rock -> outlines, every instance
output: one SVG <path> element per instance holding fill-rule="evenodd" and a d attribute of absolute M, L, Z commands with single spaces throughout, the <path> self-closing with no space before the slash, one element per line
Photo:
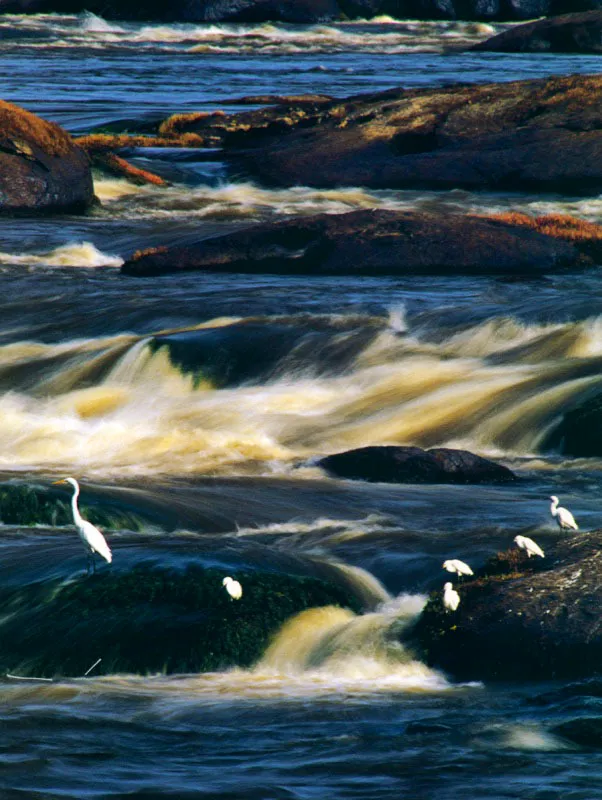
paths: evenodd
<path fill-rule="evenodd" d="M 581 256 L 573 245 L 522 227 L 475 216 L 405 211 L 361 210 L 339 215 L 321 214 L 256 225 L 246 229 L 181 247 L 159 247 L 135 254 L 121 267 L 124 274 L 141 276 L 193 270 L 260 273 L 349 275 L 362 274 L 539 274 L 579 263 Z"/>
<path fill-rule="evenodd" d="M 556 450 L 565 455 L 576 457 L 598 457 L 602 455 L 602 394 L 598 393 L 565 412 L 560 422 L 542 444 L 542 450 Z"/>
<path fill-rule="evenodd" d="M 223 146 L 233 167 L 273 186 L 309 185 L 327 188 L 359 184 L 374 189 L 422 187 L 436 189 L 459 187 L 474 189 L 598 192 L 602 187 L 602 76 L 574 75 L 495 84 L 466 85 L 429 89 L 398 89 L 315 105 L 279 106 L 184 124 L 181 130 L 198 134 L 206 146 Z"/>
<path fill-rule="evenodd" d="M 602 10 L 593 10 L 582 13 L 572 13 L 546 19 L 540 19 L 505 31 L 483 42 L 474 45 L 471 49 L 478 51 L 519 52 L 595 53 L 602 53 Z"/>
<path fill-rule="evenodd" d="M 444 612 L 440 591 L 432 595 L 410 637 L 413 645 L 428 663 L 448 671 L 458 679 L 541 680 L 590 677 L 602 672 L 602 618 L 599 611 L 602 600 L 602 530 L 559 539 L 554 546 L 546 545 L 546 558 L 529 559 L 514 547 L 505 558 L 514 565 L 509 572 L 494 574 L 495 570 L 457 587 L 461 600 L 457 612 Z"/>
<path fill-rule="evenodd" d="M 86 154 L 74 144 L 69 134 L 57 125 L 46 121 L 15 105 L 0 100 L 0 213 L 83 211 L 94 203 L 92 179 L 89 160 Z"/>
<path fill-rule="evenodd" d="M 324 469 L 330 474 L 338 477 L 376 482 L 407 483 L 467 483 L 504 482 L 515 479 L 515 475 L 507 468 L 467 451 L 444 448 L 437 448 L 426 451 L 418 447 L 396 446 L 369 446 L 328 456 L 317 461 L 317 465 Z"/>

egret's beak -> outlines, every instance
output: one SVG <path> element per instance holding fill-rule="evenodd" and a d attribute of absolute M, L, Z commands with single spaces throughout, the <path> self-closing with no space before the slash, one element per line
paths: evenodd
<path fill-rule="evenodd" d="M 64 479 L 60 479 L 60 480 L 55 481 L 50 485 L 54 485 L 65 484 L 68 482 Z"/>

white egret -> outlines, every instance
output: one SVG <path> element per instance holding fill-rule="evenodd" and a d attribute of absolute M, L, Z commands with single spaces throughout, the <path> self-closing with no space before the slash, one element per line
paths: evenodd
<path fill-rule="evenodd" d="M 232 579 L 232 578 L 228 576 L 223 579 L 222 584 L 226 589 L 232 599 L 239 600 L 242 596 L 242 588 L 241 584 L 237 581 Z"/>
<path fill-rule="evenodd" d="M 545 555 L 543 550 L 531 539 L 521 535 L 517 535 L 514 539 L 515 544 L 521 549 L 525 550 L 529 558 L 534 554 L 543 558 Z"/>
<path fill-rule="evenodd" d="M 72 498 L 72 510 L 74 523 L 76 527 L 81 540 L 85 547 L 88 561 L 88 573 L 90 569 L 90 560 L 91 558 L 92 568 L 95 573 L 95 565 L 94 554 L 97 553 L 109 563 L 112 563 L 112 553 L 102 533 L 90 522 L 82 518 L 77 505 L 77 499 L 79 495 L 80 489 L 78 482 L 72 476 L 55 482 L 53 484 L 70 484 L 74 490 Z"/>
<path fill-rule="evenodd" d="M 578 526 L 572 514 L 568 509 L 558 506 L 559 500 L 557 496 L 549 496 L 552 502 L 550 510 L 553 517 L 555 517 L 558 525 L 561 530 L 566 529 L 579 530 Z"/>
<path fill-rule="evenodd" d="M 443 562 L 443 568 L 451 573 L 455 573 L 459 576 L 466 575 L 474 575 L 473 570 L 464 562 L 458 559 L 450 559 Z"/>
<path fill-rule="evenodd" d="M 444 606 L 447 611 L 454 611 L 458 608 L 460 601 L 460 597 L 457 591 L 454 590 L 451 581 L 444 584 L 443 603 Z"/>

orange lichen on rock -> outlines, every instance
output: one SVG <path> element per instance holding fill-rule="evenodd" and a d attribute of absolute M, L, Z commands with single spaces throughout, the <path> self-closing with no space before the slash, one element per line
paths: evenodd
<path fill-rule="evenodd" d="M 75 138 L 75 143 L 90 154 L 110 151 L 116 149 L 127 147 L 138 147 L 169 146 L 173 144 L 172 142 L 166 142 L 163 138 L 150 136 L 122 134 L 115 135 L 99 134 L 92 134 Z"/>
<path fill-rule="evenodd" d="M 146 256 L 151 255 L 166 253 L 168 252 L 168 248 L 165 246 L 158 246 L 154 247 L 151 247 L 135 251 L 131 257 L 130 261 L 136 261 Z"/>
<path fill-rule="evenodd" d="M 211 118 L 222 117 L 226 116 L 223 111 L 216 111 L 212 112 L 198 112 L 178 114 L 172 115 L 161 123 L 158 131 L 161 136 L 167 137 L 178 136 L 182 133 L 184 128 L 186 127 Z"/>
<path fill-rule="evenodd" d="M 23 144 L 33 143 L 51 156 L 64 156 L 73 149 L 73 141 L 70 135 L 56 124 L 45 120 L 13 104 L 0 100 L 0 141 L 10 141 L 23 148 Z"/>
<path fill-rule="evenodd" d="M 511 224 L 529 228 L 543 234 L 572 243 L 592 257 L 602 257 L 602 225 L 577 218 L 567 214 L 552 214 L 533 217 L 523 212 L 511 211 L 488 217 Z"/>
<path fill-rule="evenodd" d="M 143 184 L 166 185 L 166 181 L 159 176 L 149 171 L 138 168 L 130 164 L 129 162 L 113 153 L 98 153 L 93 156 L 94 163 L 102 168 L 106 168 L 112 173 L 123 176 L 132 182 L 141 185 Z"/>

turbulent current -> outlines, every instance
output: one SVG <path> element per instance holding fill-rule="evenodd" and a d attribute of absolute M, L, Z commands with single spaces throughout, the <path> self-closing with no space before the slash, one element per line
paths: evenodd
<path fill-rule="evenodd" d="M 121 276 L 118 267 L 138 248 L 191 241 L 269 219 L 364 208 L 567 213 L 599 223 L 602 203 L 598 196 L 374 190 L 363 187 L 271 189 L 230 172 L 217 151 L 149 148 L 129 151 L 128 159 L 165 177 L 167 187 L 139 186 L 96 174 L 98 205 L 88 216 L 0 219 L 0 796 L 3 800 L 107 798 L 258 800 L 450 800 L 458 798 L 602 799 L 601 755 L 556 736 L 556 724 L 600 713 L 600 683 L 461 684 L 423 663 L 403 639 L 432 591 L 443 588 L 442 560 L 459 557 L 477 568 L 518 534 L 532 535 L 545 547 L 560 535 L 549 513 L 548 496 L 557 493 L 585 529 L 602 527 L 602 458 L 573 456 L 559 432 L 565 411 L 602 393 L 602 281 L 594 270 L 513 281 L 489 277 L 333 277 L 191 274 L 142 279 Z M 0 16 L 1 96 L 80 134 L 96 130 L 129 130 L 178 112 L 241 108 L 233 102 L 242 95 L 316 93 L 342 96 L 402 85 L 416 87 L 602 71 L 599 57 L 541 54 L 500 55 L 463 52 L 463 48 L 509 26 L 496 24 L 379 20 L 313 26 L 119 24 L 86 15 Z M 319 457 L 352 448 L 380 444 L 462 447 L 511 467 L 520 480 L 497 486 L 398 485 L 337 480 L 318 467 Z M 70 522 L 69 494 L 51 482 L 70 474 L 80 480 L 82 513 L 103 528 L 114 562 L 86 578 L 85 554 Z M 227 574 L 242 582 L 243 598 L 232 601 L 221 584 Z"/>

